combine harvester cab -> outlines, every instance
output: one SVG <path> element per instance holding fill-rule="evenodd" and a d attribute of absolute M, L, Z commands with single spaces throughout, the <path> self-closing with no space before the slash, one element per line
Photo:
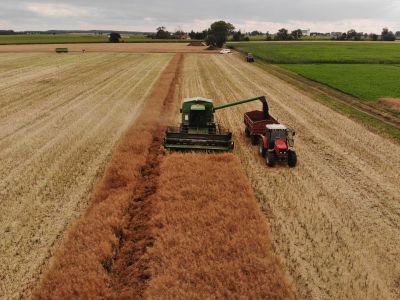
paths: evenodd
<path fill-rule="evenodd" d="M 231 132 L 223 128 L 214 121 L 214 106 L 212 100 L 199 97 L 195 98 L 184 99 L 181 110 L 182 121 L 179 127 L 168 127 L 164 141 L 164 148 L 171 150 L 190 150 L 217 151 L 233 151 L 234 145 Z"/>

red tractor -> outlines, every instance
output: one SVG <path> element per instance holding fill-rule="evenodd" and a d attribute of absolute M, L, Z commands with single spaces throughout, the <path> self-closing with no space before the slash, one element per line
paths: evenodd
<path fill-rule="evenodd" d="M 275 163 L 280 161 L 287 162 L 289 167 L 295 167 L 297 163 L 297 156 L 295 151 L 293 147 L 294 145 L 294 141 L 293 136 L 296 134 L 293 132 L 284 125 L 280 124 L 270 124 L 266 126 L 265 133 L 260 135 L 259 144 L 259 152 L 262 157 L 266 158 L 266 162 L 268 166 L 273 167 Z"/>
<path fill-rule="evenodd" d="M 284 125 L 279 123 L 276 119 L 269 115 L 269 109 L 266 101 L 264 98 L 263 105 L 263 111 L 252 111 L 244 114 L 245 132 L 246 136 L 250 137 L 253 145 L 258 145 L 260 155 L 265 158 L 268 166 L 273 167 L 278 162 L 287 162 L 290 167 L 295 167 L 297 163 L 297 156 L 293 147 L 294 145 L 294 138 L 295 133 Z"/>

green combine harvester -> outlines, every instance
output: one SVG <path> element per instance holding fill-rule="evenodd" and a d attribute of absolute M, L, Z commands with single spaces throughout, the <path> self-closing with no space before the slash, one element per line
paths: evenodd
<path fill-rule="evenodd" d="M 169 150 L 190 150 L 217 151 L 232 151 L 234 147 L 234 143 L 232 137 L 232 132 L 223 128 L 214 119 L 214 112 L 218 110 L 258 100 L 262 102 L 263 106 L 263 111 L 266 117 L 270 116 L 267 102 L 264 96 L 243 100 L 218 106 L 214 106 L 213 100 L 199 97 L 187 99 L 184 99 L 181 110 L 182 118 L 180 126 L 176 127 L 167 127 L 166 134 L 164 141 L 164 147 Z"/>

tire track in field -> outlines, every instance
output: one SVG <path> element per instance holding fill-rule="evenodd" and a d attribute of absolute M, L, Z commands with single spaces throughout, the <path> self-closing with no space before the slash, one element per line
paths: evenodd
<path fill-rule="evenodd" d="M 15 68 L 10 71 L 2 72 L 2 76 L 4 79 L 0 84 L 0 90 L 6 91 L 15 89 L 15 87 L 27 81 L 31 81 L 37 78 L 47 76 L 59 70 L 65 69 L 65 70 L 69 69 L 70 70 L 77 67 L 82 63 L 86 63 L 92 60 L 92 56 L 75 56 L 75 59 L 72 55 L 66 58 L 60 57 L 54 60 L 55 56 L 51 56 L 33 57 L 33 61 L 24 62 L 25 66 L 22 68 Z M 79 61 L 75 60 L 79 57 Z"/>
<path fill-rule="evenodd" d="M 399 185 L 400 151 L 399 146 L 367 130 L 360 125 L 316 102 L 280 80 L 232 56 L 220 56 L 206 57 L 190 55 L 185 65 L 183 89 L 185 97 L 199 94 L 224 102 L 265 94 L 269 99 L 272 114 L 297 131 L 296 147 L 299 157 L 299 165 L 294 170 L 283 167 L 268 169 L 257 155 L 257 149 L 246 140 L 243 133 L 243 112 L 260 108 L 260 103 L 248 104 L 217 112 L 218 118 L 228 127 L 234 130 L 238 154 L 256 192 L 268 215 L 273 217 L 271 223 L 277 251 L 284 256 L 286 266 L 298 287 L 300 298 L 327 299 L 351 298 L 394 299 L 400 294 L 398 283 L 400 276 L 400 267 L 397 262 L 400 249 L 400 222 Z"/>
<path fill-rule="evenodd" d="M 2 98 L 0 104 L 1 108 L 5 108 L 8 106 L 18 104 L 18 101 L 27 101 L 27 96 L 29 96 L 32 90 L 37 93 L 40 92 L 46 94 L 48 93 L 47 89 L 43 89 L 38 92 L 37 83 L 52 79 L 55 82 L 62 79 L 68 82 L 76 81 L 79 77 L 84 75 L 84 73 L 94 72 L 93 68 L 87 68 L 91 63 L 95 69 L 100 67 L 94 64 L 103 58 L 102 66 L 109 65 L 110 61 L 105 55 L 96 54 L 98 55 L 72 56 L 66 57 L 55 60 L 53 56 L 45 56 L 33 57 L 32 59 L 40 61 L 44 63 L 37 65 L 33 62 L 25 62 L 26 68 L 21 69 L 16 77 L 25 77 L 32 73 L 38 75 L 31 81 L 26 80 L 22 83 L 25 88 L 19 91 L 19 93 L 15 93 L 15 83 L 13 78 L 4 78 L 4 83 L 8 83 L 0 90 L 5 94 L 11 94 L 5 99 Z M 39 72 L 51 68 L 53 69 L 53 73 L 49 74 L 46 76 L 40 76 Z M 0 73 L 5 77 L 3 72 L 0 69 Z M 66 74 L 66 72 L 71 72 L 72 74 Z M 50 90 L 54 86 L 49 86 Z M 33 99 L 28 98 L 31 102 Z M 55 71 L 54 67 L 58 67 Z M 17 68 L 17 65 L 12 67 Z"/>
<path fill-rule="evenodd" d="M 101 68 L 89 68 L 85 63 L 80 69 L 69 72 L 63 71 L 63 78 L 58 79 L 58 84 L 52 86 L 49 84 L 45 84 L 45 88 L 40 89 L 41 85 L 28 82 L 25 90 L 33 91 L 33 94 L 19 96 L 19 100 L 24 101 L 23 105 L 18 101 L 13 101 L 14 106 L 12 110 L 8 109 L 3 109 L 4 114 L 2 117 L 3 122 L 2 131 L 11 134 L 15 133 L 19 128 L 25 128 L 31 124 L 38 120 L 47 121 L 46 119 L 52 117 L 51 113 L 55 110 L 74 102 L 82 101 L 81 98 L 87 98 L 87 96 L 99 91 L 99 86 L 107 84 L 113 76 L 117 75 L 120 71 L 120 65 L 124 63 L 124 58 L 122 57 L 117 60 L 115 59 L 110 60 L 106 63 L 102 63 Z M 4 94 L 4 98 L 11 98 L 17 94 L 14 89 L 11 93 Z M 82 84 L 82 78 L 87 78 L 93 81 Z M 65 86 L 74 87 L 74 89 L 65 89 Z M 79 76 L 74 75 L 78 72 Z M 30 131 L 35 128 L 29 128 Z M 6 122 L 9 120 L 14 122 Z"/>

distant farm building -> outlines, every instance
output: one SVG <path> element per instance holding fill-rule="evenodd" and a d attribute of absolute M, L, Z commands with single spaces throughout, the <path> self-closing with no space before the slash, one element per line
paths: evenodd
<path fill-rule="evenodd" d="M 314 37 L 325 36 L 329 36 L 332 34 L 328 33 L 312 32 L 311 31 L 310 36 Z"/>
<path fill-rule="evenodd" d="M 334 37 L 338 37 L 342 35 L 342 32 L 331 32 L 331 34 L 330 35 Z"/>
<path fill-rule="evenodd" d="M 302 31 L 302 35 L 305 36 L 310 36 L 310 29 L 306 29 L 308 30 L 300 30 Z"/>

